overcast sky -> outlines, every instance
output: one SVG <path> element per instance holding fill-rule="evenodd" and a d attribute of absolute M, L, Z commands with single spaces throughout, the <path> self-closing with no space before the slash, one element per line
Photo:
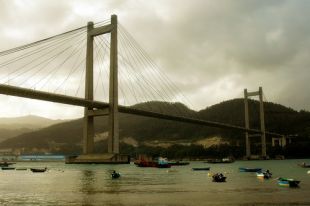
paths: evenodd
<path fill-rule="evenodd" d="M 8 49 L 86 25 L 88 21 L 98 22 L 109 18 L 111 14 L 117 14 L 120 22 L 134 37 L 173 82 L 191 102 L 192 109 L 199 110 L 225 100 L 242 97 L 244 87 L 253 92 L 262 86 L 267 100 L 272 102 L 279 103 L 297 110 L 303 109 L 310 110 L 310 94 L 309 90 L 310 74 L 309 70 L 310 60 L 310 1 L 306 0 L 277 0 L 273 1 L 249 0 L 116 0 L 12 0 L 0 0 L 0 51 Z M 16 116 L 32 114 L 53 118 L 74 118 L 82 115 L 81 108 L 4 96 L 0 96 L 0 116 Z"/>

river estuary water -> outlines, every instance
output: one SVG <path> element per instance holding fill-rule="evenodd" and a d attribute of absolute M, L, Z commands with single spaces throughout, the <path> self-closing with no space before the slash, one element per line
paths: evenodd
<path fill-rule="evenodd" d="M 80 205 L 87 206 L 130 206 L 145 205 L 156 206 L 165 205 L 169 206 L 184 205 L 188 206 L 221 205 L 310 205 L 310 174 L 307 174 L 308 169 L 297 166 L 301 161 L 310 162 L 310 160 L 271 160 L 267 161 L 239 161 L 229 164 L 208 164 L 200 162 L 193 162 L 186 166 L 172 167 L 173 171 L 167 172 L 168 169 L 146 168 L 138 168 L 134 164 L 126 165 L 67 165 L 62 162 L 21 162 L 13 165 L 17 168 L 22 167 L 48 167 L 50 171 L 43 173 L 33 173 L 29 170 L 23 171 L 8 171 L 0 170 L 0 205 L 21 205 L 76 206 Z M 267 180 L 259 180 L 254 173 L 242 173 L 238 171 L 238 167 L 261 167 L 270 170 L 273 174 L 273 179 Z M 191 167 L 211 167 L 211 172 L 223 172 L 227 177 L 227 183 L 214 183 L 206 171 L 192 171 Z M 277 186 L 276 177 L 288 177 L 301 180 L 300 188 L 286 188 Z M 111 169 L 121 173 L 121 178 L 112 180 L 110 176 Z"/>

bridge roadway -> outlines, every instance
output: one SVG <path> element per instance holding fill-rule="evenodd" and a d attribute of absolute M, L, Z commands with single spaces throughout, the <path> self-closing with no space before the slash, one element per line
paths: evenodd
<path fill-rule="evenodd" d="M 87 100 L 82 98 L 67 96 L 68 95 L 55 94 L 47 92 L 40 91 L 13 86 L 8 85 L 0 84 L 0 94 L 8 95 L 39 100 L 47 101 L 52 102 L 72 105 L 85 107 L 97 109 L 102 109 L 109 108 L 109 104 L 104 102 Z M 261 134 L 261 130 L 251 129 L 247 129 L 243 127 L 222 123 L 210 121 L 196 119 L 182 116 L 177 116 L 147 111 L 141 110 L 119 105 L 118 108 L 119 112 L 124 113 L 142 116 L 148 117 L 168 120 L 181 122 L 188 123 L 205 126 L 220 128 L 236 130 L 243 132 L 248 132 L 254 134 Z M 277 136 L 283 137 L 283 135 L 271 132 L 266 131 L 266 135 Z"/>

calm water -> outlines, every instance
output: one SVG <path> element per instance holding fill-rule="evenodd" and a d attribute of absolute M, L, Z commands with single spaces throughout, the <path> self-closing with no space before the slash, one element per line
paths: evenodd
<path fill-rule="evenodd" d="M 29 171 L 0 171 L 0 205 L 49 205 L 53 206 L 62 205 L 83 205 L 87 206 L 98 205 L 124 205 L 128 206 L 145 205 L 187 205 L 197 206 L 202 205 L 310 205 L 310 175 L 306 173 L 309 169 L 299 167 L 295 164 L 305 161 L 309 164 L 310 160 L 293 160 L 271 161 L 240 161 L 230 164 L 207 164 L 199 162 L 192 162 L 187 166 L 173 167 L 174 172 L 167 172 L 167 169 L 147 168 L 139 168 L 134 165 L 66 165 L 62 163 L 17 163 L 15 167 L 47 167 L 51 170 L 45 173 L 33 173 Z M 284 188 L 278 186 L 276 180 L 258 180 L 254 173 L 242 173 L 238 172 L 238 167 L 262 167 L 271 170 L 274 177 L 289 177 L 301 180 L 300 188 Z M 192 171 L 191 167 L 207 167 L 211 166 L 211 172 L 225 172 L 228 179 L 226 183 L 214 183 L 205 171 Z M 123 177 L 116 180 L 110 179 L 110 173 L 112 169 L 119 171 Z"/>

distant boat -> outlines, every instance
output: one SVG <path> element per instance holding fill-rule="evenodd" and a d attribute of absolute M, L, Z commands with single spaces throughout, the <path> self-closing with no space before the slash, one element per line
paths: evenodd
<path fill-rule="evenodd" d="M 3 167 L 0 169 L 5 170 L 15 170 L 15 168 L 13 167 Z"/>
<path fill-rule="evenodd" d="M 282 177 L 278 178 L 278 184 L 279 186 L 292 187 L 298 187 L 300 182 L 301 181 L 293 180 L 295 179 L 281 178 Z"/>
<path fill-rule="evenodd" d="M 226 178 L 228 177 L 226 177 L 221 173 L 217 173 L 213 175 L 212 174 L 213 182 L 226 182 Z"/>
<path fill-rule="evenodd" d="M 183 166 L 191 164 L 188 162 L 177 161 L 175 162 L 168 162 L 168 164 L 170 164 L 172 166 Z"/>
<path fill-rule="evenodd" d="M 26 168 L 15 168 L 15 170 L 22 171 L 24 171 L 28 169 Z"/>
<path fill-rule="evenodd" d="M 234 161 L 234 159 L 232 158 L 223 158 L 221 159 L 209 159 L 205 162 L 203 163 L 210 163 L 214 164 L 219 163 L 233 163 Z"/>
<path fill-rule="evenodd" d="M 268 179 L 272 177 L 272 173 L 268 172 L 270 171 L 268 170 L 264 172 L 262 171 L 257 172 L 256 174 L 258 178 Z"/>
<path fill-rule="evenodd" d="M 116 179 L 120 177 L 120 174 L 115 171 L 113 171 L 111 175 L 112 179 Z"/>
<path fill-rule="evenodd" d="M 262 168 L 239 168 L 239 171 L 242 172 L 258 172 L 262 170 Z"/>
<path fill-rule="evenodd" d="M 305 163 L 304 161 L 303 163 L 297 164 L 300 166 L 304 168 L 310 168 L 310 164 Z"/>
<path fill-rule="evenodd" d="M 47 171 L 47 168 L 30 168 L 31 171 L 35 173 L 41 173 Z"/>
<path fill-rule="evenodd" d="M 159 157 L 157 161 L 141 159 L 134 162 L 134 164 L 135 164 L 139 167 L 148 167 L 165 168 L 170 168 L 171 166 L 168 162 L 166 158 Z"/>
<path fill-rule="evenodd" d="M 210 167 L 205 167 L 201 168 L 192 168 L 193 171 L 206 171 L 210 170 Z"/>

